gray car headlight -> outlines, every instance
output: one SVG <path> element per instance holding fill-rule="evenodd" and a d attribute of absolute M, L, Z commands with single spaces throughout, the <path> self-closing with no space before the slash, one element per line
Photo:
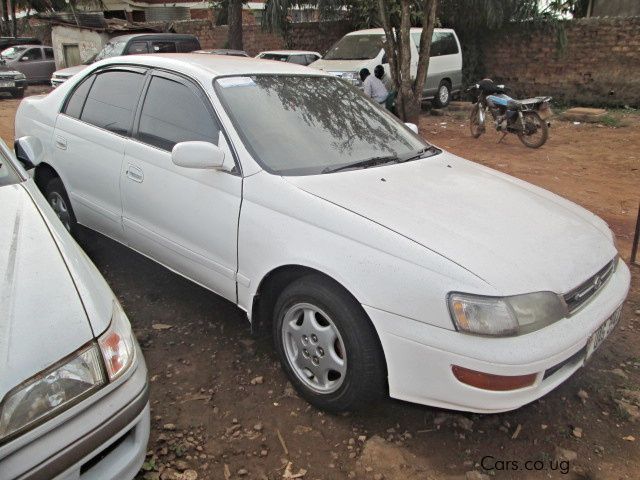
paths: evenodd
<path fill-rule="evenodd" d="M 16 80 L 25 80 L 26 78 L 26 76 L 22 73 L 17 73 L 15 77 Z"/>
<path fill-rule="evenodd" d="M 103 370 L 100 352 L 97 344 L 93 343 L 78 351 L 46 370 L 38 374 L 12 390 L 5 396 L 0 406 L 0 442 L 9 436 L 28 429 L 68 408 L 91 394 L 105 384 L 107 380 Z"/>
<path fill-rule="evenodd" d="M 535 293 L 505 297 L 488 297 L 456 293 L 450 294 L 448 299 L 450 312 L 455 325 L 458 330 L 463 332 L 480 335 L 501 336 L 512 336 L 526 334 L 545 327 L 565 317 L 568 313 L 566 305 L 560 297 L 552 292 L 537 292 Z"/>

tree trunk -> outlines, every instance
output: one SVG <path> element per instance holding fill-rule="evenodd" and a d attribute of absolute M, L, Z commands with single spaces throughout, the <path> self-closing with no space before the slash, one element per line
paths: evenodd
<path fill-rule="evenodd" d="M 228 21 L 229 28 L 228 35 L 228 40 L 229 48 L 232 49 L 243 50 L 242 13 L 242 7 L 243 3 L 242 0 L 229 0 Z"/>
<path fill-rule="evenodd" d="M 17 29 L 16 8 L 16 0 L 9 0 L 10 4 L 11 14 L 11 28 L 12 32 L 11 32 L 13 37 L 16 38 L 18 37 Z"/>
<path fill-rule="evenodd" d="M 411 38 L 410 34 L 411 0 L 400 0 L 400 19 L 398 25 L 394 25 L 388 7 L 388 0 L 378 0 L 379 11 L 386 40 L 385 50 L 388 58 L 394 87 L 397 91 L 396 104 L 397 114 L 404 122 L 418 123 L 421 106 L 422 95 L 428 69 L 431 40 L 435 23 L 435 15 L 437 0 L 422 0 L 422 18 L 423 32 L 418 50 L 419 59 L 415 79 L 411 74 Z"/>

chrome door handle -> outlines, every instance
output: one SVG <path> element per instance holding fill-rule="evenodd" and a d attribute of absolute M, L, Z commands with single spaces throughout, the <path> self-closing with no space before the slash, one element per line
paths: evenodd
<path fill-rule="evenodd" d="M 61 136 L 57 135 L 55 139 L 55 144 L 58 149 L 65 150 L 67 149 L 67 142 L 65 138 Z"/>
<path fill-rule="evenodd" d="M 143 182 L 144 176 L 143 171 L 139 168 L 132 165 L 128 165 L 126 172 L 127 177 L 136 182 L 141 183 Z"/>

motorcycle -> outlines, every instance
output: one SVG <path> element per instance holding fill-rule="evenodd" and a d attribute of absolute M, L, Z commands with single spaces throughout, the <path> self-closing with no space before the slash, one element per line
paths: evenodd
<path fill-rule="evenodd" d="M 516 100 L 505 94 L 507 88 L 503 85 L 495 85 L 491 79 L 485 79 L 465 90 L 472 96 L 474 106 L 470 115 L 470 129 L 473 137 L 478 139 L 485 131 L 485 123 L 488 111 L 491 115 L 497 131 L 503 132 L 501 142 L 508 133 L 516 134 L 522 143 L 529 148 L 538 148 L 545 144 L 548 138 L 548 130 L 550 126 L 548 119 L 552 114 L 549 102 L 553 98 L 549 96 L 542 96 L 521 100 Z"/>

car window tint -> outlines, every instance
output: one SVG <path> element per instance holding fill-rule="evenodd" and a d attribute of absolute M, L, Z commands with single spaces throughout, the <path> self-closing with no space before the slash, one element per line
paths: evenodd
<path fill-rule="evenodd" d="M 305 55 L 291 55 L 289 58 L 288 62 L 291 63 L 302 65 L 306 65 L 307 64 Z"/>
<path fill-rule="evenodd" d="M 146 95 L 141 114 L 137 138 L 143 142 L 170 151 L 176 143 L 187 141 L 205 141 L 217 144 L 220 128 L 201 98 L 185 85 L 178 82 L 155 76 L 151 81 Z"/>
<path fill-rule="evenodd" d="M 148 53 L 148 47 L 147 42 L 143 42 L 140 41 L 136 42 L 132 42 L 129 47 L 128 52 L 130 54 L 144 54 Z"/>
<path fill-rule="evenodd" d="M 196 40 L 195 39 L 193 40 L 187 40 L 179 41 L 177 44 L 177 51 L 181 53 L 187 53 L 191 52 L 200 48 L 200 46 Z"/>
<path fill-rule="evenodd" d="M 42 58 L 42 53 L 40 48 L 32 48 L 28 50 L 27 50 L 23 56 L 23 60 L 24 58 L 28 57 L 28 61 L 39 60 L 43 59 Z"/>
<path fill-rule="evenodd" d="M 316 55 L 312 55 L 308 54 L 307 56 L 306 54 L 306 60 L 307 64 L 310 64 L 318 60 L 318 57 Z"/>
<path fill-rule="evenodd" d="M 92 76 L 86 79 L 79 85 L 68 99 L 64 112 L 67 115 L 79 119 L 88 93 L 95 78 L 95 75 Z"/>
<path fill-rule="evenodd" d="M 143 85 L 144 75 L 138 73 L 123 71 L 108 71 L 97 75 L 88 96 L 81 116 L 81 120 L 121 135 L 127 134 L 130 127 L 134 111 Z"/>
<path fill-rule="evenodd" d="M 157 41 L 151 43 L 151 53 L 174 53 L 177 51 L 175 42 L 167 42 Z"/>
<path fill-rule="evenodd" d="M 432 39 L 430 54 L 432 56 L 438 56 L 454 54 L 458 53 L 458 47 L 457 43 L 453 34 L 449 32 L 434 32 Z"/>
<path fill-rule="evenodd" d="M 46 59 L 52 59 L 54 58 L 54 54 L 53 49 L 49 48 L 45 48 L 44 50 Z"/>

